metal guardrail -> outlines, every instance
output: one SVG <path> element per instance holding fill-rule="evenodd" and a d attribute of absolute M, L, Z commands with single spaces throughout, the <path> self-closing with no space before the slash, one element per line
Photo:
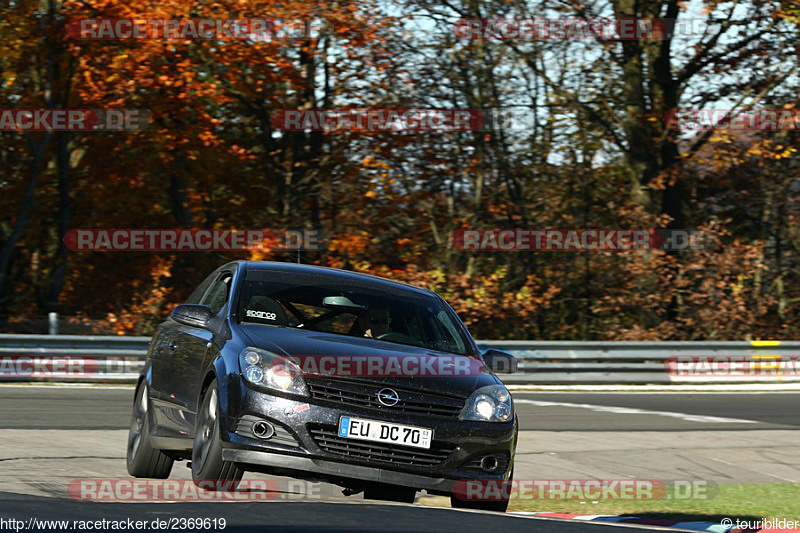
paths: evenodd
<path fill-rule="evenodd" d="M 504 382 L 518 384 L 598 384 L 755 383 L 800 382 L 800 369 L 797 365 L 800 358 L 800 341 L 661 341 L 657 342 L 623 341 L 477 341 L 481 349 L 493 348 L 514 354 L 520 361 L 520 373 L 501 375 Z M 720 358 L 741 363 L 738 368 L 725 363 L 715 366 L 704 366 L 705 362 L 712 362 Z M 680 362 L 689 360 L 697 361 L 694 365 L 681 367 Z M 668 363 L 672 371 L 667 371 Z"/>
<path fill-rule="evenodd" d="M 15 335 L 1 334 L 0 339 L 0 382 L 31 382 L 42 381 L 135 383 L 143 366 L 151 337 L 119 336 L 39 335 Z"/>
<path fill-rule="evenodd" d="M 800 341 L 646 342 L 576 341 L 477 341 L 481 349 L 493 348 L 513 353 L 520 361 L 518 373 L 500 375 L 505 382 L 511 384 L 627 384 L 800 382 Z M 141 370 L 150 341 L 148 337 L 45 335 L 0 335 L 0 381 L 134 382 Z M 733 366 L 715 366 L 702 375 L 696 375 L 703 362 L 725 357 L 737 362 L 744 375 L 738 375 Z M 667 366 L 677 362 L 697 359 L 701 362 L 685 375 L 667 370 Z"/>

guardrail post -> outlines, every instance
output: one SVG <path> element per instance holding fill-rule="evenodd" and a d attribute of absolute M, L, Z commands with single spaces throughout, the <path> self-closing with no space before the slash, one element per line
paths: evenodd
<path fill-rule="evenodd" d="M 58 316 L 56 312 L 49 312 L 48 317 L 49 335 L 58 335 Z"/>

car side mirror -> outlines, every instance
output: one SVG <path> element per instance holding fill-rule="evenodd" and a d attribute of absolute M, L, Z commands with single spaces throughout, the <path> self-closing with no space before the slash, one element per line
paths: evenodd
<path fill-rule="evenodd" d="M 171 314 L 171 318 L 177 322 L 192 327 L 205 328 L 212 317 L 211 311 L 206 305 L 190 304 L 182 304 L 175 307 Z"/>
<path fill-rule="evenodd" d="M 518 360 L 514 355 L 501 351 L 493 349 L 489 349 L 482 354 L 482 357 L 487 366 L 495 373 L 509 374 L 518 372 Z"/>

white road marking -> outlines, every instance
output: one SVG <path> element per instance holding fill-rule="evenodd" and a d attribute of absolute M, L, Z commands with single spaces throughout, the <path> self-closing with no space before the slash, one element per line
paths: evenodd
<path fill-rule="evenodd" d="M 726 423 L 757 424 L 757 421 L 731 418 L 698 415 L 683 413 L 655 411 L 633 408 L 574 403 L 543 401 L 523 399 L 514 399 L 514 403 L 521 404 L 526 404 L 544 407 L 565 407 L 587 409 L 598 412 L 605 412 L 617 414 L 661 416 L 680 419 L 686 421 L 704 423 Z"/>

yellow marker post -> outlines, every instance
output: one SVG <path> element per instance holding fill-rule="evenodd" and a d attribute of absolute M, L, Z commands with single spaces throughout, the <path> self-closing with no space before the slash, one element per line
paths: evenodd
<path fill-rule="evenodd" d="M 761 361 L 755 361 L 751 363 L 751 369 L 756 370 L 773 369 L 780 370 L 780 362 L 782 358 L 780 355 L 754 354 L 750 357 L 755 360 L 762 359 L 770 359 L 775 361 L 775 363 L 769 364 L 759 364 Z M 759 340 L 750 341 L 751 346 L 755 348 L 776 347 L 780 345 L 780 341 Z M 778 372 L 777 379 L 781 381 L 780 372 Z"/>

